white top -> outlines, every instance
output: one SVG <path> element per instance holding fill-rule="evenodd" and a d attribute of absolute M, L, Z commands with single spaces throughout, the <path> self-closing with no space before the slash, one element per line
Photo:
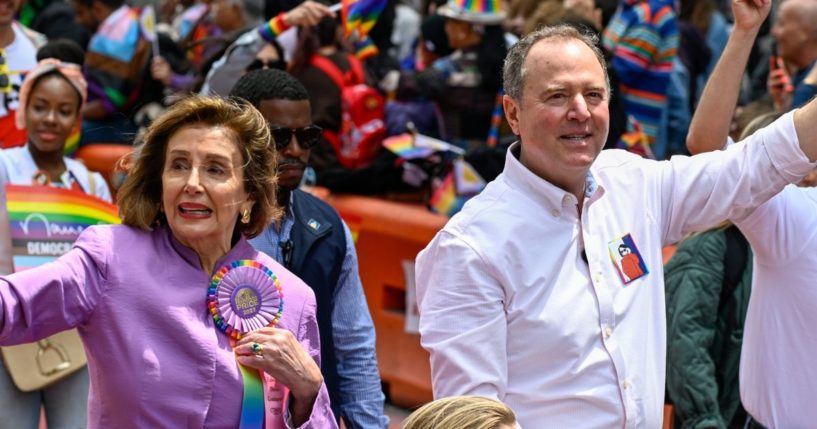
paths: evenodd
<path fill-rule="evenodd" d="M 38 169 L 32 157 L 27 145 L 20 147 L 0 150 L 0 274 L 6 274 L 11 271 L 12 264 L 11 259 L 11 244 L 6 203 L 5 184 L 31 185 L 33 176 Z M 70 187 L 70 178 L 75 179 L 84 192 L 108 202 L 112 202 L 112 197 L 106 182 L 100 173 L 90 171 L 79 161 L 68 158 L 64 158 L 67 170 L 63 175 L 61 187 Z M 90 189 L 90 175 L 94 175 L 95 189 Z"/>
<path fill-rule="evenodd" d="M 14 35 L 14 41 L 9 45 L 4 48 L 6 61 L 8 61 L 9 76 L 12 90 L 7 94 L 0 92 L 0 117 L 8 116 L 9 110 L 16 111 L 19 104 L 19 89 L 22 83 L 23 76 L 35 67 L 37 63 L 36 58 L 37 46 L 29 35 L 19 23 L 15 21 L 11 24 Z M 10 126 L 15 126 L 12 121 Z"/>
<path fill-rule="evenodd" d="M 772 428 L 813 428 L 817 423 L 817 367 L 817 335 L 813 332 L 817 324 L 817 189 L 790 186 L 737 224 L 754 250 L 752 291 L 745 323 L 740 366 L 740 383 L 741 399 L 747 411 L 764 426 Z"/>
<path fill-rule="evenodd" d="M 603 151 L 591 167 L 582 218 L 578 218 L 574 196 L 531 173 L 517 159 L 518 143 L 511 147 L 503 173 L 456 215 L 418 256 L 416 272 L 422 346 L 430 352 L 434 397 L 474 394 L 500 399 L 514 410 L 522 427 L 595 427 L 660 428 L 662 421 L 665 375 L 666 333 L 661 247 L 678 240 L 688 232 L 712 226 L 727 218 L 743 218 L 790 182 L 798 181 L 814 167 L 800 151 L 791 114 L 786 114 L 773 125 L 725 151 L 655 162 L 618 150 Z M 620 237 L 629 234 L 649 273 L 626 284 L 618 270 L 632 274 L 632 264 L 620 263 Z M 588 264 L 581 258 L 585 242 Z"/>

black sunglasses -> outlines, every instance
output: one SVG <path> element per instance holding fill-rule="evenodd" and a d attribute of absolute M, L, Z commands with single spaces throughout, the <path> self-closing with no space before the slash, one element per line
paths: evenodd
<path fill-rule="evenodd" d="M 246 67 L 245 71 L 248 72 L 255 70 L 268 69 L 275 69 L 285 71 L 288 64 L 282 59 L 264 60 L 256 58 Z"/>
<path fill-rule="evenodd" d="M 322 128 L 314 125 L 310 125 L 302 128 L 287 128 L 271 126 L 270 130 L 277 149 L 282 150 L 289 145 L 294 134 L 301 148 L 306 149 L 310 149 L 318 143 L 322 134 Z"/>

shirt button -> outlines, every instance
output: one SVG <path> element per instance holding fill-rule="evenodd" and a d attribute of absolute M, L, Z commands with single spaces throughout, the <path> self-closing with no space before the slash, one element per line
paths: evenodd
<path fill-rule="evenodd" d="M 609 326 L 605 326 L 604 328 L 604 332 L 605 338 L 607 338 L 611 337 L 613 333 L 613 329 Z"/>
<path fill-rule="evenodd" d="M 592 278 L 593 282 L 596 283 L 600 283 L 601 281 L 601 277 L 598 275 L 593 275 Z"/>
<path fill-rule="evenodd" d="M 565 195 L 562 200 L 562 204 L 565 205 L 569 205 L 567 204 L 571 203 L 571 198 L 569 195 Z"/>
<path fill-rule="evenodd" d="M 560 215 L 560 211 L 557 209 L 552 209 L 551 212 L 552 216 L 557 217 L 561 216 Z"/>
<path fill-rule="evenodd" d="M 626 390 L 630 388 L 631 386 L 631 385 L 628 381 L 624 380 L 622 384 L 623 389 Z"/>

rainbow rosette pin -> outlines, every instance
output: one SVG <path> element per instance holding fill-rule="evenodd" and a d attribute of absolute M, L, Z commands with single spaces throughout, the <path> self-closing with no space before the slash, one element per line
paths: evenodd
<path fill-rule="evenodd" d="M 237 260 L 219 270 L 212 278 L 208 292 L 208 309 L 212 316 L 217 327 L 235 341 L 240 339 L 244 334 L 266 327 L 275 326 L 281 318 L 284 303 L 281 282 L 269 268 L 254 260 Z"/>
<path fill-rule="evenodd" d="M 280 320 L 283 310 L 283 293 L 280 279 L 268 268 L 255 260 L 237 260 L 219 270 L 212 278 L 208 291 L 207 307 L 217 327 L 229 337 L 233 345 L 245 334 L 262 328 L 275 326 Z M 283 427 L 283 423 L 274 419 L 265 424 L 263 381 L 257 371 L 239 364 L 239 369 L 243 379 L 244 391 L 239 429 L 255 429 L 275 427 Z"/>

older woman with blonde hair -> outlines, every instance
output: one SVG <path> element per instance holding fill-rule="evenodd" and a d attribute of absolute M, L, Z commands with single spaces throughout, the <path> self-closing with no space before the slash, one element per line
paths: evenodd
<path fill-rule="evenodd" d="M 402 429 L 512 429 L 517 427 L 515 415 L 509 407 L 493 399 L 477 396 L 455 396 L 436 400 L 421 407 L 411 414 L 403 424 Z"/>
<path fill-rule="evenodd" d="M 91 227 L 82 232 L 73 249 L 53 263 L 0 278 L 0 344 L 7 345 L 33 341 L 76 326 L 85 345 L 91 381 L 87 427 L 138 427 L 275 428 L 279 427 L 336 428 L 319 367 L 319 341 L 314 294 L 301 280 L 246 242 L 280 214 L 275 197 L 275 152 L 265 118 L 251 105 L 217 98 L 191 97 L 176 104 L 152 124 L 118 197 L 123 225 Z"/>

